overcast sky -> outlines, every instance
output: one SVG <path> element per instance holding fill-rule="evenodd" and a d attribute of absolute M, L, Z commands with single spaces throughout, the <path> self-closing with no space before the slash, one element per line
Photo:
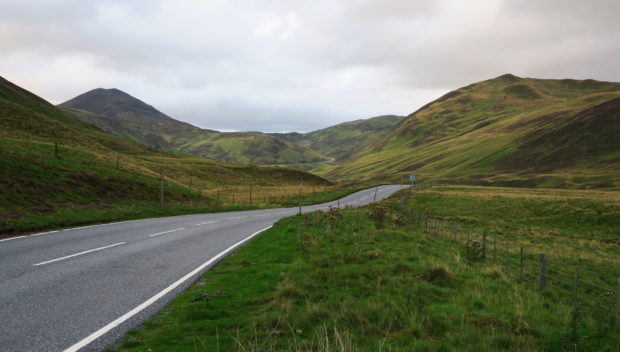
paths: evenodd
<path fill-rule="evenodd" d="M 54 103 L 60 103 L 96 87 L 118 88 L 152 105 L 172 117 L 207 129 L 276 132 L 314 130 L 345 121 L 385 114 L 409 114 L 422 105 L 450 90 L 508 72 L 525 77 L 595 79 L 620 82 L 620 1 L 616 0 L 306 0 L 28 0 L 0 0 L 0 75 Z"/>

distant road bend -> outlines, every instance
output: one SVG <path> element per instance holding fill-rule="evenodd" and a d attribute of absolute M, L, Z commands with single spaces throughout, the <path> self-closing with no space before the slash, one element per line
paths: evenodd
<path fill-rule="evenodd" d="M 296 214 L 299 208 L 280 208 L 250 211 L 191 215 L 120 222 L 0 239 L 0 351 L 101 351 L 112 346 L 130 329 L 136 327 L 190 285 L 201 274 L 246 241 L 272 226 L 279 219 Z M 340 205 L 359 206 L 372 202 L 375 197 L 375 187 L 341 198 Z M 406 185 L 379 186 L 375 200 L 384 199 Z M 302 208 L 304 213 L 336 206 L 337 201 Z"/>

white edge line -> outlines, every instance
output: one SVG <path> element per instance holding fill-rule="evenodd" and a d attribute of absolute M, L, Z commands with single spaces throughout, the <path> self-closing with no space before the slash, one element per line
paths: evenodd
<path fill-rule="evenodd" d="M 52 233 L 60 232 L 62 230 L 55 230 L 53 231 L 49 231 L 47 232 L 32 234 L 28 236 L 39 236 Z"/>
<path fill-rule="evenodd" d="M 38 266 L 47 264 L 67 259 L 77 256 L 97 251 L 113 247 L 127 243 L 128 242 L 120 242 L 122 243 L 118 243 L 106 246 L 93 249 L 81 252 L 63 257 L 54 259 L 38 263 L 32 265 L 34 266 Z"/>
<path fill-rule="evenodd" d="M 133 309 L 90 335 L 67 349 L 63 352 L 75 352 L 86 346 L 103 335 L 129 319 L 152 304 L 201 271 L 211 264 L 227 254 L 232 250 L 259 234 L 271 228 L 273 225 L 258 231 L 229 247 L 198 267 L 155 295 Z"/>
<path fill-rule="evenodd" d="M 186 228 L 180 228 L 176 229 L 168 231 L 158 233 L 149 235 L 149 237 L 153 237 L 173 232 L 184 230 Z"/>
<path fill-rule="evenodd" d="M 27 237 L 25 236 L 17 236 L 15 237 L 11 237 L 3 239 L 0 240 L 0 242 L 8 241 L 12 240 Z"/>

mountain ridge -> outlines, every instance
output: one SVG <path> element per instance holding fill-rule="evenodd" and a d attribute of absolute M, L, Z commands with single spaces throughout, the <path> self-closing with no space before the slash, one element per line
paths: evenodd
<path fill-rule="evenodd" d="M 217 160 L 267 165 L 272 164 L 289 164 L 321 162 L 328 159 L 319 153 L 273 136 L 250 132 L 220 132 L 196 127 L 188 123 L 180 121 L 162 113 L 152 106 L 116 88 L 106 89 L 98 88 L 82 94 L 59 105 L 78 119 L 93 124 L 106 131 L 121 137 L 144 143 L 159 149 L 173 150 Z"/>
<path fill-rule="evenodd" d="M 410 114 L 395 128 L 361 152 L 323 172 L 329 177 L 341 178 L 353 176 L 371 178 L 389 175 L 394 178 L 416 172 L 426 178 L 443 179 L 451 182 L 542 187 L 596 187 L 611 188 L 620 187 L 620 180 L 617 175 L 620 168 L 616 156 L 620 151 L 620 143 L 612 139 L 604 151 L 597 147 L 600 143 L 597 139 L 601 132 L 596 125 L 586 122 L 593 119 L 604 125 L 609 133 L 619 133 L 620 120 L 619 109 L 614 100 L 620 96 L 620 83 L 590 80 L 522 78 L 508 74 L 472 84 L 447 93 Z M 542 141 L 550 136 L 566 145 L 563 154 L 557 145 L 547 145 Z M 545 157 L 546 153 L 565 160 L 565 164 L 553 166 Z M 580 123 L 583 138 L 570 134 Z M 585 153 L 573 153 L 585 145 L 595 146 Z M 612 161 L 605 165 L 603 161 Z"/>
<path fill-rule="evenodd" d="M 392 115 L 382 115 L 374 117 L 349 121 L 313 131 L 304 133 L 293 132 L 287 133 L 270 133 L 270 134 L 293 142 L 317 151 L 324 155 L 332 158 L 336 160 L 344 160 L 353 154 L 358 150 L 362 149 L 381 137 L 404 118 L 404 116 Z"/>

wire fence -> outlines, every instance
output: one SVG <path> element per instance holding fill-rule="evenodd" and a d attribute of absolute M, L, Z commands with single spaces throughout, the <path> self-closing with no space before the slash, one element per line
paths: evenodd
<path fill-rule="evenodd" d="M 477 229 L 455 221 L 429 216 L 408 206 L 406 196 L 400 200 L 400 205 L 410 219 L 417 223 L 425 233 L 442 237 L 461 244 L 470 259 L 488 265 L 495 266 L 508 279 L 538 291 L 545 296 L 572 309 L 570 323 L 572 332 L 575 336 L 579 335 L 581 323 L 586 315 L 597 331 L 611 331 L 615 334 L 620 332 L 620 269 L 612 270 L 576 259 L 572 260 L 556 255 L 550 255 L 540 248 L 535 252 L 527 246 L 515 240 L 497 236 L 496 232 L 486 229 Z M 432 188 L 432 183 L 422 185 L 417 185 L 411 188 L 413 192 Z"/>

